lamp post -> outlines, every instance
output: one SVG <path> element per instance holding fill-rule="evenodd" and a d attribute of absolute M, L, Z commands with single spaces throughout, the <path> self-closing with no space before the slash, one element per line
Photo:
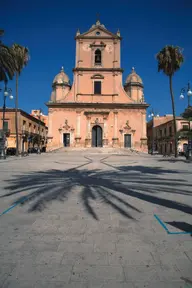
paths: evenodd
<path fill-rule="evenodd" d="M 0 91 L 3 91 L 3 110 L 2 127 L 2 133 L 3 137 L 2 137 L 3 139 L 1 144 L 0 159 L 6 159 L 5 147 L 6 137 L 5 120 L 6 104 L 6 100 L 8 96 L 12 100 L 13 98 L 12 93 L 12 89 L 7 87 L 7 82 L 5 82 L 5 86 L 4 89 L 1 89 L 0 87 Z"/>
<path fill-rule="evenodd" d="M 180 99 L 184 99 L 185 98 L 184 94 L 187 94 L 188 100 L 188 107 L 190 107 L 190 98 L 192 95 L 192 91 L 190 86 L 190 82 L 188 81 L 187 87 L 182 88 L 181 91 L 180 95 Z"/>
<path fill-rule="evenodd" d="M 40 108 L 38 113 L 33 115 L 39 119 L 38 128 L 38 147 L 37 154 L 41 154 L 40 143 L 40 130 L 41 116 L 43 115 L 42 110 L 41 108 Z"/>
<path fill-rule="evenodd" d="M 155 154 L 154 153 L 154 117 L 159 117 L 159 114 L 154 112 L 154 109 L 152 108 L 148 116 L 150 118 L 152 118 L 152 142 L 151 140 L 152 144 L 151 151 L 151 155 Z"/>
<path fill-rule="evenodd" d="M 190 97 L 192 97 L 192 92 L 189 80 L 187 86 L 181 89 L 180 98 L 182 101 L 185 97 L 184 94 L 187 94 L 188 102 L 188 108 L 191 107 L 190 102 Z M 190 120 L 189 121 L 189 131 L 188 142 L 188 146 L 186 156 L 187 160 L 188 160 L 192 161 L 192 139 L 190 139 L 190 133 L 191 129 Z"/>

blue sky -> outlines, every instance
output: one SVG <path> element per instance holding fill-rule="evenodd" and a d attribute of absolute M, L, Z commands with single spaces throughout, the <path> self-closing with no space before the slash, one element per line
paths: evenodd
<path fill-rule="evenodd" d="M 163 0 L 159 1 L 143 0 L 95 1 L 68 1 L 58 0 L 52 1 L 38 0 L 16 0 L 10 0 L 1 2 L 1 29 L 5 29 L 5 34 L 3 40 L 8 46 L 15 42 L 28 47 L 30 50 L 31 58 L 28 66 L 24 69 L 20 78 L 19 87 L 19 107 L 28 112 L 32 109 L 37 109 L 41 107 L 46 114 L 47 109 L 44 103 L 48 101 L 50 97 L 52 80 L 59 71 L 62 64 L 72 83 L 73 76 L 72 71 L 75 60 L 75 42 L 74 37 L 78 28 L 80 29 L 81 33 L 87 31 L 96 21 L 96 14 L 100 13 L 100 21 L 112 32 L 116 32 L 119 27 L 123 39 L 121 47 L 121 65 L 124 70 L 123 82 L 130 72 L 132 65 L 143 80 L 144 84 L 144 92 L 146 101 L 161 115 L 168 114 L 172 112 L 169 90 L 168 78 L 162 74 L 157 72 L 157 64 L 155 58 L 156 53 L 166 44 L 171 44 L 180 46 L 184 48 L 185 62 L 180 70 L 174 77 L 173 81 L 176 107 L 176 111 L 178 115 L 184 110 L 187 104 L 187 99 L 181 101 L 179 98 L 181 88 L 187 84 L 188 80 L 192 80 L 192 0 Z M 13 94 L 15 94 L 15 81 L 10 81 L 8 86 L 13 88 Z M 8 100 L 7 106 L 13 107 L 13 103 Z"/>

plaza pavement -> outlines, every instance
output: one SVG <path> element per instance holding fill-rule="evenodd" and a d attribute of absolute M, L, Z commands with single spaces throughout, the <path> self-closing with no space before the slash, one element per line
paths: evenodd
<path fill-rule="evenodd" d="M 167 158 L 132 152 L 112 151 L 115 155 L 98 150 L 88 149 L 67 151 L 63 149 L 56 152 L 39 155 L 32 155 L 22 158 L 11 158 L 0 161 L 0 213 L 8 211 L 0 217 L 0 288 L 23 288 L 32 287 L 45 288 L 63 287 L 70 288 L 74 287 L 93 288 L 98 287 L 109 288 L 137 288 L 144 287 L 167 288 L 192 287 L 192 241 L 191 234 L 169 235 L 154 217 L 154 213 L 165 223 L 171 232 L 192 231 L 192 164 L 186 162 L 182 159 L 174 160 Z M 6 210 L 13 205 L 15 205 L 10 211 Z"/>

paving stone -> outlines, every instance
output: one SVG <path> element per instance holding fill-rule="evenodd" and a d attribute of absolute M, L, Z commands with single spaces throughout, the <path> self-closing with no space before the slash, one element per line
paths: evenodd
<path fill-rule="evenodd" d="M 116 247 L 115 243 L 109 242 L 102 242 L 100 243 L 96 243 L 94 246 L 94 252 L 96 252 L 103 253 L 101 252 L 115 253 L 116 251 Z"/>
<path fill-rule="evenodd" d="M 190 286 L 186 286 L 186 284 L 182 281 L 178 281 L 176 282 L 152 282 L 148 283 L 138 282 L 134 282 L 134 287 L 137 288 L 155 288 L 153 287 L 158 288 L 190 288 Z"/>
<path fill-rule="evenodd" d="M 78 259 L 80 258 L 81 254 L 81 253 L 65 252 L 64 255 L 62 251 L 63 256 L 62 259 L 62 264 L 65 265 L 73 266 Z M 60 251 L 59 253 L 61 253 Z"/>
<path fill-rule="evenodd" d="M 53 242 L 55 241 L 49 242 L 47 242 L 47 243 L 43 241 L 39 242 L 41 241 L 27 241 L 23 244 L 22 248 L 23 250 L 28 251 L 54 251 L 56 252 L 58 248 L 59 242 Z"/>
<path fill-rule="evenodd" d="M 88 285 L 83 287 L 94 288 L 134 288 L 133 283 L 131 282 L 117 282 L 114 280 L 105 280 L 107 281 L 99 280 L 91 280 L 93 281 L 85 282 L 84 285 Z M 76 287 L 78 287 L 77 285 Z"/>
<path fill-rule="evenodd" d="M 162 269 L 158 266 L 152 266 L 146 265 L 144 266 L 126 266 L 125 265 L 124 270 L 126 281 L 131 281 L 133 282 L 138 281 L 138 277 L 139 277 L 139 281 L 144 282 L 150 282 L 155 281 L 157 282 L 161 280 L 159 276 L 159 270 Z"/>
<path fill-rule="evenodd" d="M 192 261 L 192 251 L 186 251 L 185 253 L 188 258 Z"/>
<path fill-rule="evenodd" d="M 36 258 L 36 263 L 39 264 L 52 264 L 56 263 L 57 264 L 61 263 L 63 256 L 64 255 L 60 252 L 47 251 L 43 252 L 39 252 Z"/>
<path fill-rule="evenodd" d="M 52 287 L 57 288 L 87 288 L 87 284 L 86 283 L 72 282 L 68 283 L 62 282 L 50 282 L 52 283 L 44 281 L 43 282 L 41 281 L 42 282 L 37 282 L 35 288 L 54 288 Z"/>
<path fill-rule="evenodd" d="M 22 281 L 16 280 L 6 280 L 2 286 L 0 287 L 5 288 L 34 288 L 36 284 L 36 280 L 30 280 L 30 283 L 29 281 L 25 281 L 21 280 Z"/>
<path fill-rule="evenodd" d="M 103 281 L 111 279 L 115 280 L 117 282 L 121 282 L 125 280 L 124 278 L 124 274 L 123 270 L 121 266 L 108 266 L 84 265 L 86 266 L 79 264 L 76 263 L 73 268 L 71 279 L 73 281 L 85 281 L 83 282 L 89 281 L 89 282 L 93 280 L 93 279 L 97 280 L 101 280 Z"/>
<path fill-rule="evenodd" d="M 9 242 L 5 242 L 1 243 L 1 250 L 5 250 L 14 251 L 19 249 L 24 245 L 25 241 L 18 240 L 20 241 L 12 240 L 7 241 Z"/>
<path fill-rule="evenodd" d="M 25 264 L 17 265 L 15 269 L 14 269 L 9 277 L 10 280 L 14 280 L 25 281 L 25 282 L 29 281 L 29 283 L 35 279 L 36 281 L 40 281 L 43 279 L 48 282 L 50 281 L 53 282 L 62 282 L 69 283 L 69 282 L 71 275 L 72 267 L 64 265 L 59 265 L 55 264 L 49 265 L 33 265 L 26 263 Z"/>
<path fill-rule="evenodd" d="M 184 260 L 186 261 L 178 261 L 176 264 L 177 269 L 178 269 L 181 274 L 181 276 L 187 278 L 191 280 L 192 283 L 192 273 L 191 275 L 192 267 L 192 262 L 188 260 Z"/>
<path fill-rule="evenodd" d="M 13 270 L 15 267 L 15 265 L 13 264 L 8 263 L 10 264 L 1 264 L 0 267 L 0 284 L 4 283 L 4 282 Z"/>
<path fill-rule="evenodd" d="M 76 264 L 81 264 L 85 266 L 86 265 L 96 265 L 94 264 L 101 265 L 108 265 L 108 254 L 106 252 L 100 253 L 93 253 L 88 252 L 86 253 L 79 254 L 79 256 L 77 260 L 76 259 Z"/>
<path fill-rule="evenodd" d="M 69 253 L 67 252 L 80 253 L 84 253 L 90 251 L 88 252 L 93 252 L 93 246 L 92 244 L 82 243 L 75 243 L 71 242 L 73 243 L 67 242 L 62 242 L 60 244 L 59 243 L 58 252 Z"/>
<path fill-rule="evenodd" d="M 23 251 L 18 250 L 20 251 L 1 251 L 0 254 L 0 264 L 7 263 L 15 263 L 20 264 L 24 262 L 33 262 L 35 263 L 37 255 L 37 252 L 35 251 L 27 251 L 21 250 Z"/>
<path fill-rule="evenodd" d="M 109 233 L 106 232 L 102 233 L 97 233 L 91 234 L 85 233 L 84 237 L 84 241 L 87 243 L 91 243 L 99 245 L 103 244 L 104 242 L 107 243 L 117 243 L 118 239 L 117 241 L 117 234 L 115 233 Z"/>
<path fill-rule="evenodd" d="M 103 284 L 102 288 L 134 288 L 134 287 L 133 283 L 129 282 L 123 282 L 119 283 L 114 281 L 108 281 L 108 282 Z M 92 286 L 89 287 L 92 288 Z M 97 287 L 96 285 L 95 288 Z"/>
<path fill-rule="evenodd" d="M 139 249 L 137 253 L 137 251 L 128 250 L 123 251 L 119 252 L 112 253 L 108 253 L 109 264 L 112 265 L 116 265 L 120 264 L 124 266 L 133 265 L 155 265 L 155 262 L 150 252 L 146 252 L 144 251 L 140 252 Z"/>

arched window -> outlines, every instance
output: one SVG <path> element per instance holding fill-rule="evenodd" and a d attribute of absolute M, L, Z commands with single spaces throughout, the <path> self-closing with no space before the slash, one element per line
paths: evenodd
<path fill-rule="evenodd" d="M 98 48 L 95 52 L 95 65 L 100 65 L 101 63 L 101 52 Z"/>

